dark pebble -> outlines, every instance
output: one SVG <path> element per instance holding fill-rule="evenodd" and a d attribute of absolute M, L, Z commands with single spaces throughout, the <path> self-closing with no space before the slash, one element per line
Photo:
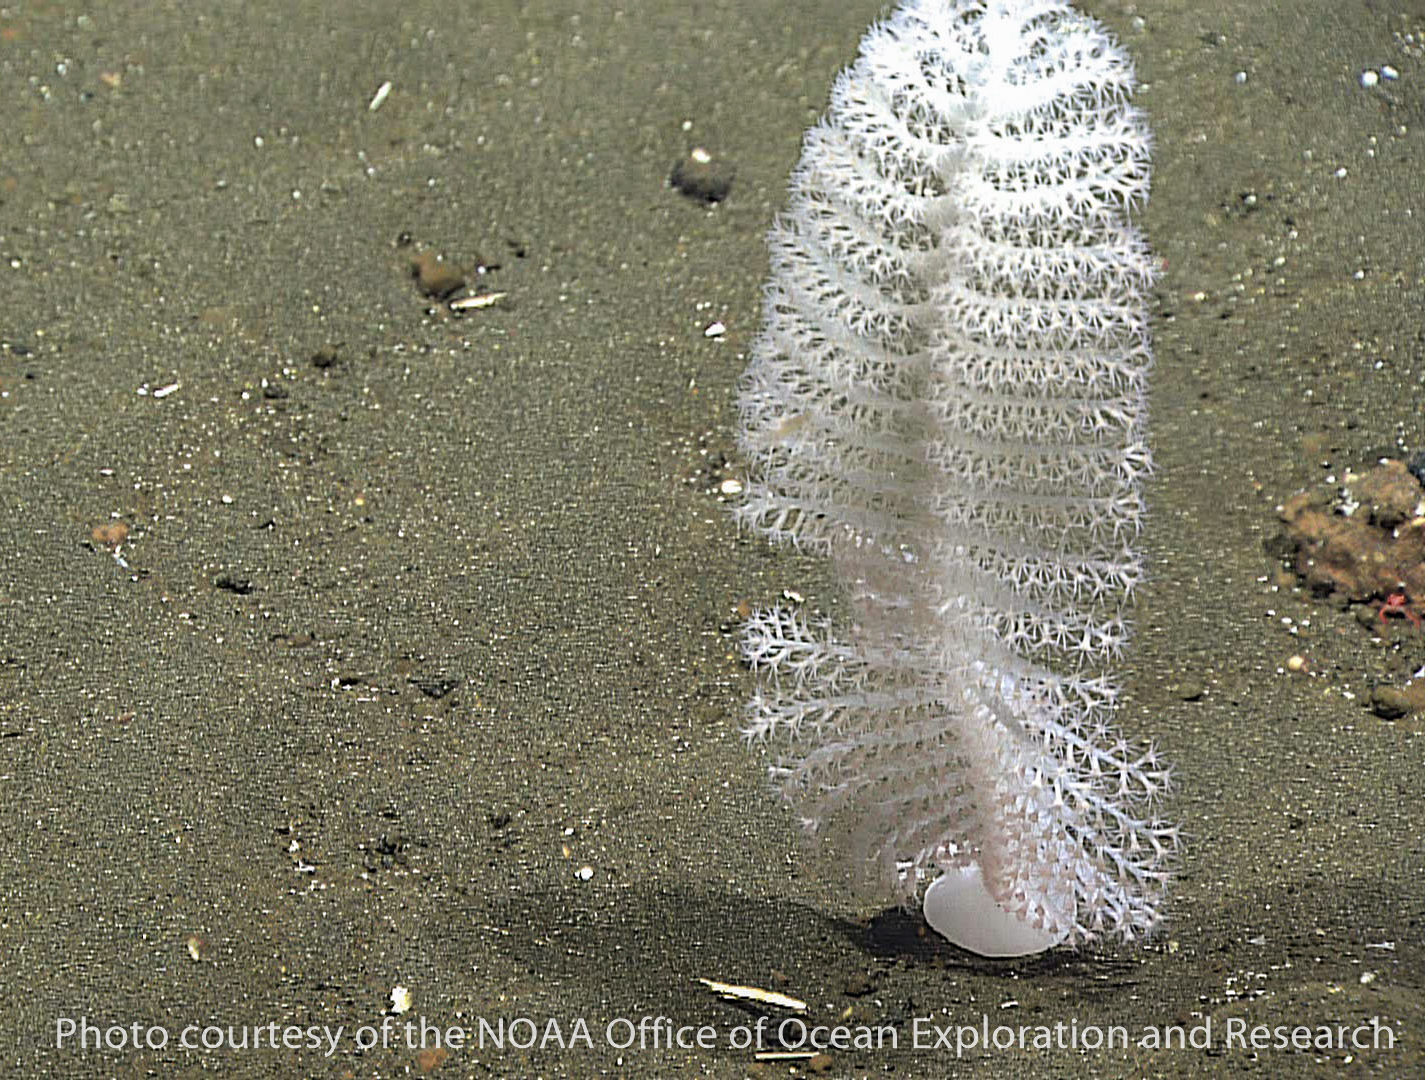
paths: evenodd
<path fill-rule="evenodd" d="M 249 578 L 238 577 L 227 574 L 221 574 L 214 579 L 214 587 L 240 595 L 250 595 L 253 591 L 253 587 Z"/>
<path fill-rule="evenodd" d="M 735 167 L 728 163 L 715 159 L 705 148 L 698 147 L 693 149 L 674 168 L 669 181 L 673 187 L 688 197 L 711 203 L 720 202 L 728 196 L 735 174 Z"/>
<path fill-rule="evenodd" d="M 1407 469 L 1416 479 L 1420 484 L 1425 485 L 1425 448 L 1414 454 L 1407 462 Z"/>
<path fill-rule="evenodd" d="M 459 686 L 460 679 L 437 675 L 427 676 L 411 676 L 408 681 L 428 697 L 439 700 Z"/>

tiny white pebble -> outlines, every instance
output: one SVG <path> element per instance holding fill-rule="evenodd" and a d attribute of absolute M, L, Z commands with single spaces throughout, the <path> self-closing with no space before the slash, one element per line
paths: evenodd
<path fill-rule="evenodd" d="M 392 88 L 392 82 L 388 80 L 382 83 L 375 93 L 368 106 L 368 110 L 373 112 L 380 108 L 386 99 Z"/>
<path fill-rule="evenodd" d="M 1388 80 L 1394 80 L 1399 78 L 1399 72 L 1392 65 L 1384 65 L 1381 69 L 1380 73 L 1382 77 Z"/>
<path fill-rule="evenodd" d="M 1376 71 L 1367 69 L 1360 76 L 1360 83 L 1362 87 L 1367 88 L 1375 87 L 1379 80 L 1379 75 Z"/>
<path fill-rule="evenodd" d="M 721 493 L 728 496 L 740 494 L 743 489 L 742 483 L 738 479 L 729 478 L 723 480 L 719 487 Z"/>
<path fill-rule="evenodd" d="M 395 986 L 390 994 L 391 1004 L 391 1013 L 400 1014 L 409 1011 L 412 1005 L 412 995 L 408 988 L 401 986 Z"/>
<path fill-rule="evenodd" d="M 707 326 L 704 330 L 704 336 L 710 338 L 718 337 L 722 335 L 726 332 L 726 325 L 720 321 L 715 321 Z"/>
<path fill-rule="evenodd" d="M 594 871 L 591 866 L 586 865 L 579 868 L 575 875 L 582 881 L 590 881 L 594 875 Z"/>

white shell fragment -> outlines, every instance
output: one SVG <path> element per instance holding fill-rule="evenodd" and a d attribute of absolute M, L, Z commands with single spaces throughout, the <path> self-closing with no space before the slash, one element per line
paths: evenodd
<path fill-rule="evenodd" d="M 705 978 L 695 980 L 726 1000 L 735 1001 L 750 1001 L 798 1012 L 805 1012 L 807 1008 L 806 1002 L 774 991 L 770 991 L 755 987 L 731 984 Z"/>
<path fill-rule="evenodd" d="M 450 301 L 449 307 L 452 312 L 462 312 L 468 310 L 477 310 L 492 306 L 507 295 L 507 292 L 490 292 L 470 296 Z"/>

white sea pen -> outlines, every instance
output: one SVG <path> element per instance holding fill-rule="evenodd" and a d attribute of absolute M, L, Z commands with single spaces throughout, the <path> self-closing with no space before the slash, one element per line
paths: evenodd
<path fill-rule="evenodd" d="M 1149 337 L 1147 298 L 1156 268 L 1131 217 L 1148 199 L 1150 137 L 1142 114 L 1127 102 L 1135 83 L 1129 59 L 1099 25 L 1057 0 L 910 0 L 864 36 L 857 61 L 836 79 L 827 116 L 806 134 L 787 212 L 772 229 L 763 325 L 740 386 L 741 446 L 751 465 L 739 521 L 773 538 L 827 554 L 848 596 L 849 625 L 833 628 L 781 607 L 755 613 L 746 626 L 743 651 L 760 678 L 746 733 L 783 746 L 772 777 L 809 827 L 845 852 L 883 892 L 908 903 L 935 869 L 975 876 L 1009 921 L 1042 931 L 1043 942 L 1142 937 L 1159 922 L 1178 830 L 1155 813 L 1170 776 L 1151 748 L 1126 741 L 1114 723 L 1117 685 L 1103 669 L 1128 640 L 1123 608 L 1143 569 L 1135 544 L 1142 520 Z"/>

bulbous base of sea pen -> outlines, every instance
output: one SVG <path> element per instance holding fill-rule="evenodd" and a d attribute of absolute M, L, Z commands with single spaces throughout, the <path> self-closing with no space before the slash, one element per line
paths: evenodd
<path fill-rule="evenodd" d="M 943 872 L 927 889 L 923 903 L 923 913 L 930 927 L 959 947 L 982 956 L 995 958 L 1025 956 L 1043 952 L 1064 941 L 1065 934 L 1052 934 L 1032 926 L 1000 906 L 989 893 L 977 863 Z"/>

